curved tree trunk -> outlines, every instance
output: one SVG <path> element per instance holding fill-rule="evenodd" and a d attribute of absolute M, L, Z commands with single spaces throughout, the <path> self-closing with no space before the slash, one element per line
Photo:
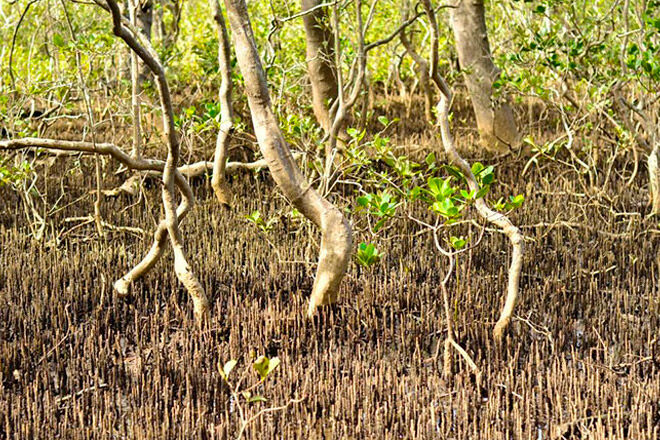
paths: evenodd
<path fill-rule="evenodd" d="M 648 158 L 648 167 L 650 183 L 650 195 L 653 215 L 660 215 L 660 163 L 660 141 L 656 141 L 653 149 Z"/>
<path fill-rule="evenodd" d="M 494 338 L 498 343 L 502 341 L 506 330 L 511 320 L 520 289 L 520 278 L 522 267 L 522 259 L 524 248 L 524 238 L 520 231 L 509 219 L 506 215 L 493 211 L 482 197 L 475 201 L 475 207 L 482 218 L 502 229 L 503 233 L 508 237 L 512 247 L 511 263 L 508 273 L 508 285 L 505 303 L 493 332 Z M 441 92 L 440 101 L 438 105 L 438 122 L 440 126 L 443 147 L 451 164 L 459 167 L 466 178 L 470 190 L 478 191 L 480 187 L 469 165 L 458 153 L 455 147 L 449 124 L 449 110 L 453 95 L 447 84 L 438 71 L 438 37 L 439 33 L 437 19 L 430 0 L 420 0 L 423 6 L 430 23 L 431 43 L 430 75 L 434 82 Z"/>
<path fill-rule="evenodd" d="M 329 24 L 329 19 L 326 8 L 320 6 L 323 2 L 319 0 L 301 0 L 302 12 L 313 10 L 302 17 L 306 35 L 306 52 L 308 72 L 312 88 L 313 108 L 316 118 L 326 133 L 330 130 L 331 122 L 329 110 L 333 102 L 338 98 L 338 87 L 334 61 L 334 37 Z"/>
<path fill-rule="evenodd" d="M 512 147 L 516 147 L 519 141 L 519 135 L 511 108 L 507 102 L 495 102 L 492 98 L 492 84 L 498 78 L 500 71 L 493 62 L 488 39 L 485 18 L 484 0 L 461 0 L 451 14 L 451 25 L 453 29 L 461 68 L 464 72 L 468 90 L 473 106 L 482 143 L 485 147 L 501 151 L 505 151 Z"/>
<path fill-rule="evenodd" d="M 192 297 L 196 317 L 201 321 L 208 314 L 209 302 L 203 289 L 186 258 L 183 246 L 183 239 L 179 227 L 179 221 L 192 205 L 194 198 L 191 192 L 183 191 L 181 205 L 176 209 L 174 189 L 177 178 L 180 146 L 180 140 L 175 127 L 171 96 L 164 68 L 148 40 L 138 30 L 130 30 L 125 23 L 115 0 L 105 0 L 112 15 L 113 32 L 127 44 L 142 60 L 154 75 L 157 88 L 159 92 L 163 121 L 164 136 L 167 140 L 168 153 L 163 170 L 163 179 L 162 198 L 166 217 L 160 224 L 155 235 L 152 247 L 146 257 L 131 272 L 115 282 L 114 286 L 118 293 L 126 294 L 129 286 L 135 276 L 148 271 L 162 254 L 166 233 L 170 239 L 174 255 L 174 268 L 177 277 Z"/>
<path fill-rule="evenodd" d="M 153 0 L 134 0 L 138 4 L 136 16 L 136 25 L 140 31 L 146 38 L 149 41 L 151 41 L 153 18 Z M 143 82 L 149 79 L 150 70 L 144 63 L 140 63 L 140 70 L 138 79 L 140 88 L 141 90 Z"/>
<path fill-rule="evenodd" d="M 408 53 L 415 63 L 416 67 L 415 67 L 420 83 L 421 90 L 424 96 L 424 102 L 425 116 L 427 121 L 430 122 L 433 120 L 432 108 L 433 92 L 431 85 L 431 80 L 429 75 L 430 70 L 428 62 L 417 52 L 409 38 L 407 37 L 405 29 L 402 29 L 399 34 L 401 42 Z"/>
<path fill-rule="evenodd" d="M 230 44 L 224 17 L 218 0 L 212 0 L 213 5 L 214 17 L 216 24 L 219 42 L 218 53 L 218 58 L 221 81 L 219 96 L 221 108 L 221 121 L 216 143 L 216 149 L 214 158 L 213 175 L 211 182 L 212 187 L 217 198 L 221 205 L 230 208 L 232 196 L 231 189 L 226 181 L 226 166 L 230 135 L 233 129 L 233 107 L 231 99 L 232 94 Z"/>
<path fill-rule="evenodd" d="M 272 109 L 264 70 L 259 57 L 247 10 L 245 0 L 224 0 L 235 44 L 238 64 L 245 80 L 245 87 L 256 136 L 262 153 L 267 163 L 274 180 L 294 206 L 321 229 L 322 235 L 319 260 L 313 289 L 309 304 L 308 315 L 313 315 L 318 305 L 335 303 L 340 283 L 349 263 L 352 245 L 352 232 L 349 224 L 339 209 L 319 195 L 306 180 L 297 166 L 279 128 L 277 119 Z"/>

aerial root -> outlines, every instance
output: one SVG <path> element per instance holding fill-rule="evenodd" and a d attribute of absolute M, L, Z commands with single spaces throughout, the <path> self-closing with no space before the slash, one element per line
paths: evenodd
<path fill-rule="evenodd" d="M 101 220 L 101 225 L 105 228 L 112 231 L 121 232 L 126 232 L 142 236 L 148 235 L 142 228 L 137 227 L 121 226 L 117 226 L 109 223 L 105 221 Z M 90 223 L 95 221 L 94 216 L 90 215 L 89 216 L 77 217 L 68 217 L 63 220 L 65 223 L 78 222 L 82 225 Z M 63 235 L 67 234 L 71 231 L 66 231 Z"/>

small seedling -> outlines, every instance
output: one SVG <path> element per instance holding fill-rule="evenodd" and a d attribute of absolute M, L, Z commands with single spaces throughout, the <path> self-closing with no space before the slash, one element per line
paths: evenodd
<path fill-rule="evenodd" d="M 273 218 L 266 220 L 262 217 L 258 210 L 253 212 L 249 215 L 245 217 L 247 220 L 259 228 L 263 233 L 267 233 L 271 231 L 274 226 L 277 222 L 277 218 Z"/>
<path fill-rule="evenodd" d="M 240 420 L 240 428 L 236 438 L 240 439 L 250 423 L 260 418 L 263 414 L 276 411 L 284 410 L 290 405 L 302 401 L 302 399 L 291 399 L 285 405 L 277 407 L 264 408 L 260 405 L 255 405 L 267 402 L 267 398 L 260 394 L 254 394 L 255 390 L 262 387 L 267 378 L 277 369 L 280 364 L 280 359 L 277 357 L 269 358 L 262 355 L 257 358 L 251 365 L 252 369 L 258 374 L 259 380 L 251 385 L 244 387 L 242 386 L 247 373 L 250 369 L 248 366 L 236 380 L 230 379 L 232 373 L 239 361 L 235 360 L 230 360 L 223 364 L 219 361 L 217 366 L 220 376 L 227 385 L 229 389 L 233 403 L 237 406 Z"/>
<path fill-rule="evenodd" d="M 358 247 L 358 251 L 356 256 L 359 264 L 365 267 L 370 267 L 380 261 L 383 254 L 379 252 L 373 244 L 369 243 L 360 243 Z"/>

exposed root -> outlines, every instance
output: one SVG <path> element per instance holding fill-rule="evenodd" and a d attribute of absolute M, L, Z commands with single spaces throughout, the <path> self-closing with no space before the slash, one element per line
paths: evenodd
<path fill-rule="evenodd" d="M 211 181 L 211 185 L 218 201 L 223 207 L 230 209 L 232 204 L 233 193 L 229 184 L 225 180 L 221 179 L 213 180 Z"/>
<path fill-rule="evenodd" d="M 179 280 L 184 286 L 191 297 L 193 304 L 194 314 L 197 322 L 201 323 L 208 317 L 209 309 L 209 302 L 202 286 L 190 268 L 186 260 L 181 246 L 174 247 L 175 265 L 175 272 Z"/>
<path fill-rule="evenodd" d="M 143 259 L 126 274 L 114 283 L 113 286 L 118 295 L 125 296 L 130 293 L 130 287 L 131 283 L 142 277 L 150 271 L 162 255 L 164 251 L 168 235 L 166 220 L 161 220 L 154 234 L 154 240 L 150 249 Z M 183 199 L 177 210 L 177 219 L 180 223 L 190 210 L 192 191 L 186 181 L 178 173 L 175 181 L 179 187 L 183 195 Z"/>
<path fill-rule="evenodd" d="M 118 295 L 120 297 L 127 297 L 129 294 L 129 290 L 131 281 L 129 280 L 124 277 L 120 278 L 114 282 L 113 287 L 115 291 Z"/>
<path fill-rule="evenodd" d="M 126 232 L 142 236 L 146 235 L 146 232 L 142 229 L 137 227 L 119 226 L 113 225 L 107 222 L 102 221 L 102 227 L 112 231 L 121 232 Z M 64 219 L 64 222 L 77 222 L 90 223 L 95 221 L 94 216 L 86 216 L 82 217 L 71 217 Z"/>
<path fill-rule="evenodd" d="M 313 317 L 318 306 L 336 303 L 340 284 L 349 264 L 352 245 L 352 234 L 350 226 L 339 210 L 333 206 L 323 214 L 320 227 L 322 232 L 319 260 L 314 284 L 307 312 L 308 317 Z"/>
<path fill-rule="evenodd" d="M 189 209 L 194 202 L 194 197 L 186 182 L 179 183 L 180 174 L 177 169 L 180 153 L 180 140 L 175 127 L 171 95 L 164 68 L 149 41 L 137 30 L 132 27 L 123 17 L 116 0 L 106 0 L 107 7 L 112 15 L 113 29 L 114 34 L 125 42 L 142 60 L 149 68 L 154 75 L 156 85 L 159 93 L 163 123 L 163 133 L 167 141 L 167 158 L 164 165 L 162 179 L 163 183 L 162 192 L 162 198 L 165 215 L 164 220 L 175 255 L 175 271 L 180 282 L 186 287 L 194 302 L 197 319 L 202 316 L 203 308 L 208 307 L 208 301 L 200 284 L 186 262 L 183 250 L 183 239 L 179 229 L 179 217 Z M 175 207 L 175 180 L 177 186 L 181 189 L 183 199 L 179 210 Z M 160 252 L 155 253 L 156 257 L 162 255 L 162 246 L 157 236 L 153 246 L 160 246 Z M 105 6 L 97 0 L 98 5 Z"/>
<path fill-rule="evenodd" d="M 126 180 L 125 180 L 123 184 L 120 186 L 111 190 L 103 190 L 102 194 L 108 197 L 116 197 L 123 193 L 131 196 L 135 196 L 139 193 L 140 187 L 140 177 L 138 174 L 134 174 Z"/>
<path fill-rule="evenodd" d="M 480 198 L 475 201 L 475 206 L 478 212 L 484 219 L 502 229 L 503 233 L 508 237 L 512 245 L 512 255 L 508 283 L 507 294 L 504 306 L 493 332 L 494 339 L 498 342 L 502 341 L 506 328 L 510 322 L 519 292 L 519 282 L 522 264 L 523 244 L 523 237 L 518 228 L 512 224 L 508 217 L 491 209 L 486 203 L 484 199 Z M 457 153 L 449 127 L 449 121 L 448 117 L 450 96 L 443 95 L 438 106 L 438 117 L 444 149 L 451 163 L 459 167 L 467 180 L 470 190 L 479 191 L 479 185 L 468 163 Z"/>
<path fill-rule="evenodd" d="M 27 138 L 17 139 L 0 141 L 0 150 L 4 149 L 9 150 L 25 148 L 42 148 L 54 150 L 69 151 L 84 153 L 97 153 L 111 156 L 130 169 L 145 171 L 162 172 L 165 166 L 164 161 L 140 158 L 130 156 L 113 144 L 99 143 L 95 145 L 90 142 L 55 140 L 57 139 Z M 167 238 L 167 222 L 162 219 L 154 234 L 154 241 L 150 249 L 143 259 L 125 275 L 115 282 L 113 286 L 118 295 L 123 297 L 129 294 L 131 283 L 148 273 L 162 255 Z M 174 182 L 182 194 L 182 200 L 176 212 L 178 223 L 182 220 L 189 211 L 194 200 L 192 190 L 181 174 L 177 171 L 174 176 Z"/>
<path fill-rule="evenodd" d="M 265 158 L 252 162 L 228 162 L 225 167 L 225 171 L 226 175 L 232 175 L 242 171 L 258 171 L 268 169 L 269 165 Z M 188 178 L 192 178 L 200 176 L 214 169 L 214 162 L 206 161 L 202 161 L 180 166 L 178 169 L 181 174 Z M 292 152 L 291 155 L 293 159 L 297 160 L 303 157 L 303 153 L 299 152 Z"/>

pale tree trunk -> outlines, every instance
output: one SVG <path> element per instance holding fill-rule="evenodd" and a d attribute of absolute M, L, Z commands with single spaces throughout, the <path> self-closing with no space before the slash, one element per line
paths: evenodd
<path fill-rule="evenodd" d="M 133 141 L 132 156 L 136 158 L 140 157 L 141 151 L 141 142 L 142 138 L 141 121 L 140 98 L 141 89 L 140 72 L 140 67 L 144 68 L 144 64 L 140 62 L 137 53 L 129 48 L 131 65 L 131 77 L 132 93 L 131 97 L 133 118 Z M 130 21 L 133 26 L 137 26 L 138 4 L 137 0 L 129 0 L 129 13 Z M 129 189 L 133 188 L 132 183 L 128 187 Z"/>
<path fill-rule="evenodd" d="M 653 149 L 649 155 L 647 164 L 648 164 L 650 183 L 650 195 L 653 215 L 660 215 L 660 167 L 659 169 L 660 161 L 660 144 L 657 140 Z"/>
<path fill-rule="evenodd" d="M 123 14 L 135 28 L 139 30 L 142 35 L 146 37 L 147 41 L 151 42 L 151 34 L 153 19 L 153 0 L 126 0 L 123 4 Z M 134 54 L 128 48 L 128 57 L 120 59 L 120 69 L 122 77 L 132 77 L 132 72 L 131 61 Z M 150 69 L 139 59 L 139 75 L 138 73 L 139 88 L 141 89 L 144 81 L 150 79 Z"/>
<path fill-rule="evenodd" d="M 194 200 L 193 193 L 183 190 L 181 205 L 176 209 L 174 189 L 178 174 L 177 166 L 179 161 L 180 141 L 175 127 L 171 96 L 163 65 L 147 39 L 137 30 L 129 31 L 130 24 L 124 20 L 115 0 L 105 0 L 113 18 L 113 32 L 125 42 L 137 54 L 153 73 L 160 98 L 163 121 L 164 136 L 167 140 L 167 158 L 164 165 L 162 195 L 165 217 L 157 229 L 152 247 L 147 255 L 131 272 L 115 282 L 114 287 L 119 294 L 126 294 L 131 282 L 150 269 L 158 258 L 162 255 L 166 236 L 169 236 L 174 255 L 174 268 L 177 277 L 192 297 L 196 317 L 201 321 L 208 313 L 209 302 L 201 285 L 187 261 L 183 246 L 183 240 L 179 227 L 179 221 L 191 207 Z"/>
<path fill-rule="evenodd" d="M 430 122 L 433 120 L 432 109 L 433 91 L 431 85 L 431 80 L 429 75 L 430 69 L 427 61 L 421 56 L 417 52 L 406 34 L 405 29 L 400 30 L 400 39 L 406 50 L 415 63 L 416 67 L 415 68 L 419 79 L 421 90 L 424 96 L 424 107 L 426 120 Z"/>
<path fill-rule="evenodd" d="M 338 95 L 338 87 L 334 61 L 334 37 L 329 22 L 329 18 L 325 7 L 319 7 L 323 4 L 323 0 L 302 0 L 302 12 L 310 11 L 303 16 L 303 21 L 306 37 L 306 52 L 308 71 L 312 89 L 313 108 L 315 116 L 325 132 L 329 132 L 331 124 L 329 110 Z"/>
<path fill-rule="evenodd" d="M 232 92 L 231 71 L 230 44 L 223 13 L 217 0 L 212 0 L 219 42 L 218 55 L 219 68 L 221 76 L 221 82 L 219 94 L 221 109 L 221 121 L 218 135 L 216 141 L 216 147 L 211 185 L 218 200 L 223 207 L 229 207 L 231 203 L 232 193 L 226 179 L 226 166 L 230 135 L 233 128 L 233 107 L 231 99 Z"/>
<path fill-rule="evenodd" d="M 162 42 L 165 34 L 164 27 L 164 0 L 155 0 L 154 6 L 155 5 L 153 12 L 153 20 L 152 24 L 153 34 L 154 39 L 159 42 Z"/>
<path fill-rule="evenodd" d="M 469 94 L 471 98 L 482 143 L 485 147 L 499 151 L 505 151 L 517 146 L 519 139 L 519 134 L 515 124 L 513 112 L 507 101 L 497 102 L 492 97 L 492 85 L 501 72 L 493 62 L 488 39 L 485 18 L 484 0 L 460 0 L 456 8 L 451 9 L 451 24 L 454 33 L 460 65 L 463 70 Z"/>
<path fill-rule="evenodd" d="M 508 237 L 512 247 L 511 262 L 508 273 L 508 282 L 506 300 L 493 332 L 494 338 L 498 343 L 503 340 L 504 334 L 511 321 L 520 290 L 520 280 L 524 247 L 524 238 L 520 231 L 510 220 L 506 215 L 493 211 L 483 197 L 475 200 L 475 206 L 480 216 L 490 223 L 498 227 Z M 449 110 L 453 95 L 447 84 L 438 71 L 438 51 L 439 29 L 434 9 L 430 0 L 421 0 L 422 4 L 430 23 L 431 41 L 430 75 L 436 85 L 441 92 L 440 101 L 437 108 L 438 123 L 440 127 L 443 147 L 451 164 L 460 168 L 471 191 L 478 192 L 480 188 L 479 184 L 471 170 L 471 166 L 461 157 L 455 147 L 449 124 Z"/>
<path fill-rule="evenodd" d="M 277 119 L 272 110 L 265 74 L 258 53 L 247 10 L 245 0 L 225 0 L 225 3 L 235 45 L 238 64 L 245 80 L 245 91 L 250 109 L 256 137 L 274 180 L 295 207 L 322 230 L 322 234 L 319 259 L 316 276 L 308 310 L 309 317 L 315 313 L 317 306 L 335 302 L 340 283 L 345 274 L 350 259 L 352 244 L 352 232 L 349 224 L 339 209 L 323 198 L 311 187 L 297 166 L 279 128 Z"/>
<path fill-rule="evenodd" d="M 132 0 L 138 2 L 136 14 L 136 25 L 140 31 L 146 38 L 149 41 L 151 41 L 153 18 L 153 0 Z M 140 68 L 138 81 L 141 89 L 143 82 L 149 79 L 150 70 L 144 63 L 140 63 Z"/>

